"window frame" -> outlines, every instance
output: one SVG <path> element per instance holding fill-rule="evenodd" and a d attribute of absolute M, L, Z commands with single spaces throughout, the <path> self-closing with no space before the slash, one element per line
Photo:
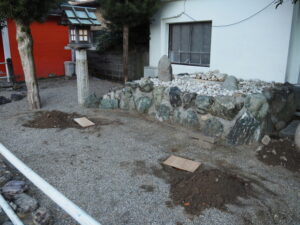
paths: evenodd
<path fill-rule="evenodd" d="M 171 61 L 171 64 L 180 65 L 192 66 L 203 67 L 210 67 L 211 61 L 211 49 L 212 31 L 212 21 L 210 20 L 206 20 L 208 21 L 198 21 L 190 22 L 174 23 L 170 23 L 168 27 L 169 27 L 168 35 L 169 33 L 168 42 L 168 56 Z M 209 64 L 202 64 L 186 63 L 176 62 L 172 62 L 170 52 L 171 54 L 172 45 L 173 41 L 172 36 L 172 26 L 177 25 L 189 25 L 196 24 L 200 24 L 203 23 L 210 23 L 211 28 L 210 33 L 210 49 L 209 53 L 199 52 L 201 53 L 192 53 L 191 51 L 184 54 L 189 54 L 189 59 L 191 59 L 191 54 L 200 54 L 200 60 L 201 58 L 201 54 L 209 54 Z M 190 32 L 189 47 L 191 50 L 192 36 L 192 29 L 190 29 L 189 32 Z"/>

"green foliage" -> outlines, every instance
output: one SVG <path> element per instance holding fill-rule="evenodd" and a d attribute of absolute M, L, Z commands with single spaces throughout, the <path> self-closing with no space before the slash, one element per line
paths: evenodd
<path fill-rule="evenodd" d="M 29 25 L 31 22 L 36 21 L 42 22 L 47 16 L 48 12 L 52 9 L 56 8 L 60 5 L 58 4 L 64 1 L 62 0 L 1 0 L 0 3 L 0 13 L 1 11 L 0 20 L 10 18 L 23 23 L 24 24 Z"/>
<path fill-rule="evenodd" d="M 148 22 L 155 12 L 156 12 L 160 5 L 160 0 L 98 0 L 100 4 L 104 18 L 112 23 L 117 26 L 122 26 L 125 24 L 131 26 L 129 27 L 134 27 L 141 24 Z"/>
<path fill-rule="evenodd" d="M 122 30 L 114 26 L 110 26 L 109 29 L 104 29 L 100 31 L 98 31 L 96 35 L 95 33 L 94 39 L 97 44 L 97 48 L 99 52 L 104 52 L 108 50 L 117 51 L 121 51 L 122 49 L 122 41 L 123 43 L 122 34 L 123 36 Z M 131 50 L 139 50 L 144 51 L 142 50 L 148 49 L 149 41 L 149 37 L 150 33 L 149 28 L 149 23 L 145 23 L 147 24 L 142 24 L 137 26 L 130 29 L 129 33 L 129 46 Z"/>
<path fill-rule="evenodd" d="M 284 0 L 278 0 L 276 3 L 276 8 L 280 5 L 284 3 Z M 296 4 L 298 1 L 299 0 L 291 0 L 293 4 Z"/>

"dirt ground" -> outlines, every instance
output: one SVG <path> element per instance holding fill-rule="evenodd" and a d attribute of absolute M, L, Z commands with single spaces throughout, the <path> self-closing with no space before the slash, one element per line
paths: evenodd
<path fill-rule="evenodd" d="M 178 225 L 182 224 L 225 225 L 269 225 L 273 224 L 288 225 L 300 225 L 300 177 L 299 170 L 291 170 L 280 164 L 271 164 L 261 159 L 256 146 L 247 146 L 233 147 L 217 146 L 210 150 L 205 150 L 196 138 L 198 134 L 187 129 L 170 124 L 163 124 L 149 118 L 133 113 L 82 108 L 77 105 L 76 80 L 56 80 L 40 81 L 43 112 L 32 112 L 27 110 L 26 99 L 0 106 L 0 141 L 30 167 L 69 198 L 85 210 L 102 224 L 113 224 Z M 66 113 L 86 116 L 93 121 L 100 121 L 97 126 L 81 129 L 72 126 L 58 127 L 23 126 L 43 115 L 38 124 L 43 125 L 43 119 L 50 119 L 48 112 L 56 110 Z M 200 168 L 194 173 L 183 172 L 170 167 L 162 166 L 162 162 L 172 154 L 201 162 Z M 45 196 L 34 188 L 35 192 L 42 204 L 49 207 L 53 214 L 57 225 L 71 225 L 76 223 Z M 101 95 L 119 84 L 93 78 L 91 82 L 91 91 Z M 9 97 L 12 91 L 0 90 L 0 96 Z"/>

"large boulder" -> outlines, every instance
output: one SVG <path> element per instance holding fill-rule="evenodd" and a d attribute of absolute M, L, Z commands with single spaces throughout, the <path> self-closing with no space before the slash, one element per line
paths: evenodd
<path fill-rule="evenodd" d="M 218 117 L 228 120 L 230 120 L 234 119 L 234 118 L 242 108 L 244 103 L 242 102 L 240 98 L 232 96 L 216 96 L 214 99 L 214 104 L 211 106 L 210 113 L 215 116 Z"/>
<path fill-rule="evenodd" d="M 181 92 L 179 88 L 177 87 L 171 87 L 169 93 L 169 98 L 170 102 L 173 107 L 177 107 L 181 106 L 182 102 L 181 97 Z"/>
<path fill-rule="evenodd" d="M 189 127 L 195 128 L 199 127 L 199 121 L 197 116 L 197 112 L 191 109 L 186 110 L 182 110 L 180 109 L 175 111 L 174 116 L 175 122 L 179 123 L 184 126 Z"/>
<path fill-rule="evenodd" d="M 38 204 L 37 200 L 24 193 L 22 193 L 14 196 L 14 202 L 17 206 L 17 212 L 23 214 L 30 213 L 37 209 L 38 208 Z"/>
<path fill-rule="evenodd" d="M 127 86 L 122 90 L 120 97 L 120 102 L 119 104 L 120 108 L 126 110 L 130 110 L 135 108 L 133 98 L 133 91 L 131 87 Z"/>
<path fill-rule="evenodd" d="M 148 78 L 145 78 L 141 79 L 141 80 L 139 84 L 139 87 L 140 91 L 145 92 L 150 92 L 152 91 L 154 87 L 154 83 Z"/>
<path fill-rule="evenodd" d="M 295 135 L 295 143 L 296 147 L 300 152 L 300 124 L 299 124 L 296 130 Z"/>
<path fill-rule="evenodd" d="M 209 112 L 207 111 L 209 111 L 211 107 L 214 102 L 214 98 L 210 96 L 198 95 L 197 96 L 195 99 L 195 105 L 197 109 L 197 112 L 200 114 L 205 114 Z"/>
<path fill-rule="evenodd" d="M 161 103 L 163 99 L 165 90 L 165 87 L 161 86 L 157 86 L 155 87 L 154 88 L 154 89 L 152 93 L 153 93 L 153 97 L 155 108 L 157 109 Z"/>
<path fill-rule="evenodd" d="M 138 112 L 143 113 L 147 113 L 152 104 L 152 99 L 149 99 L 151 98 L 144 96 L 146 97 L 141 97 L 136 100 L 136 108 Z"/>
<path fill-rule="evenodd" d="M 114 109 L 118 108 L 119 104 L 119 101 L 116 99 L 102 99 L 99 106 L 100 109 Z"/>
<path fill-rule="evenodd" d="M 254 116 L 256 119 L 261 120 L 267 116 L 269 108 L 269 105 L 266 97 L 262 94 L 252 94 L 246 98 L 245 105 L 245 106 L 252 116 Z"/>
<path fill-rule="evenodd" d="M 192 107 L 194 105 L 197 94 L 195 93 L 184 92 L 182 95 L 182 101 L 184 110 L 185 109 Z"/>
<path fill-rule="evenodd" d="M 223 88 L 227 90 L 234 91 L 234 90 L 238 90 L 238 81 L 236 77 L 232 76 L 227 76 L 225 80 L 222 85 Z"/>
<path fill-rule="evenodd" d="M 25 181 L 12 180 L 12 181 L 7 182 L 2 188 L 2 194 L 8 199 L 12 199 L 15 195 L 20 194 L 27 190 L 28 188 L 28 186 Z"/>
<path fill-rule="evenodd" d="M 169 56 L 163 55 L 165 56 L 162 56 L 159 62 L 158 67 L 158 77 L 160 81 L 165 81 L 163 82 L 171 81 L 172 79 L 173 74 L 172 73 L 172 66 L 170 61 L 168 57 Z"/>
<path fill-rule="evenodd" d="M 85 99 L 83 106 L 84 104 L 84 107 L 91 108 L 96 108 L 98 107 L 100 102 L 100 98 L 97 97 L 95 93 L 90 95 Z"/>
<path fill-rule="evenodd" d="M 259 127 L 260 126 L 260 122 L 253 117 L 250 113 L 246 112 L 236 121 L 236 123 L 235 124 L 230 131 L 227 137 L 227 139 L 228 143 L 233 145 L 240 144 L 246 144 L 251 143 L 254 141 L 258 141 L 259 137 L 256 133 L 256 131 Z"/>
<path fill-rule="evenodd" d="M 218 119 L 214 118 L 209 118 L 211 119 L 206 120 L 205 124 L 203 128 L 203 133 L 207 136 L 213 137 L 217 137 L 221 136 L 224 130 L 224 126 L 223 125 Z"/>
<path fill-rule="evenodd" d="M 157 110 L 156 117 L 159 121 L 166 121 L 170 119 L 171 111 L 171 106 L 170 106 L 166 104 L 160 104 Z"/>

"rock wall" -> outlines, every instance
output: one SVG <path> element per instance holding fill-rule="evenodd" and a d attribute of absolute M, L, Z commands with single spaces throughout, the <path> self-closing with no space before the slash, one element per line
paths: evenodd
<path fill-rule="evenodd" d="M 119 108 L 125 110 L 136 111 L 143 114 L 148 114 L 163 122 L 165 121 L 178 124 L 198 130 L 208 136 L 219 138 L 219 141 L 234 145 L 241 144 L 247 144 L 259 141 L 263 135 L 275 133 L 285 127 L 288 121 L 290 121 L 295 111 L 295 97 L 292 86 L 288 85 L 277 85 L 271 88 L 265 88 L 262 93 L 248 94 L 236 94 L 232 96 L 215 96 L 215 97 L 186 92 L 182 92 L 178 87 L 172 87 L 154 86 L 153 82 L 149 79 L 143 79 L 138 82 L 128 82 L 123 89 L 112 91 L 99 99 L 95 96 L 90 96 L 86 102 L 86 107 L 94 107 L 98 105 L 102 109 L 114 109 Z"/>

